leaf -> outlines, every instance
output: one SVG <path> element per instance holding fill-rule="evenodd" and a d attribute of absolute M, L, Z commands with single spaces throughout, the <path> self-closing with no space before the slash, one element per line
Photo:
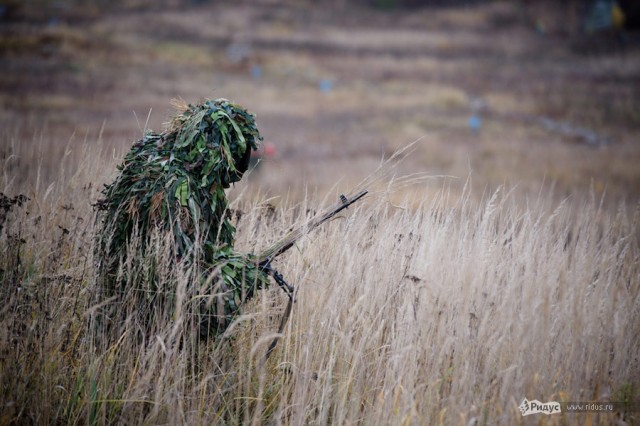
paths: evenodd
<path fill-rule="evenodd" d="M 216 160 L 219 160 L 218 155 L 217 153 L 213 153 L 210 157 L 209 161 L 207 162 L 202 170 L 202 182 L 201 186 L 205 186 L 206 182 L 208 182 L 209 175 L 211 174 L 216 163 Z"/>
<path fill-rule="evenodd" d="M 190 212 L 194 222 L 197 223 L 200 221 L 201 213 L 200 206 L 199 208 L 198 204 L 191 198 L 188 199 L 188 204 Z"/>
<path fill-rule="evenodd" d="M 188 178 L 182 178 L 179 182 L 178 186 L 177 186 L 175 194 L 175 198 L 180 202 L 181 206 L 188 206 L 188 200 L 190 195 L 189 191 Z"/>
<path fill-rule="evenodd" d="M 228 145 L 224 143 L 221 147 L 223 153 L 226 158 L 227 162 L 228 171 L 236 171 L 236 170 L 231 152 Z"/>
<path fill-rule="evenodd" d="M 176 137 L 176 142 L 174 146 L 176 148 L 182 148 L 187 146 L 191 144 L 195 139 L 198 134 L 200 134 L 199 126 L 203 119 L 206 114 L 206 111 L 200 111 L 193 114 L 187 121 L 184 127 L 179 132 Z"/>
<path fill-rule="evenodd" d="M 243 134 L 240 128 L 236 123 L 234 120 L 230 119 L 230 121 L 235 131 L 238 138 L 238 144 L 240 148 L 240 154 L 244 153 L 246 149 L 246 142 Z"/>
<path fill-rule="evenodd" d="M 223 274 L 224 274 L 229 277 L 234 278 L 236 277 L 236 273 L 234 269 L 232 269 L 232 267 L 227 264 L 222 269 Z"/>
<path fill-rule="evenodd" d="M 206 149 L 206 147 L 204 135 L 201 134 L 200 137 L 197 142 L 196 148 L 200 154 L 201 153 Z"/>

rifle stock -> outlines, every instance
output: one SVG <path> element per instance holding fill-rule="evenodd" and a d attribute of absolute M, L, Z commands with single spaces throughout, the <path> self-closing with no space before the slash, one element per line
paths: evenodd
<path fill-rule="evenodd" d="M 302 237 L 332 218 L 340 212 L 361 199 L 369 192 L 364 190 L 351 197 L 341 195 L 339 203 L 333 208 L 329 210 L 325 213 L 311 220 L 302 226 L 297 228 L 286 235 L 279 241 L 262 252 L 258 254 L 257 258 L 258 264 L 267 264 L 275 258 L 288 250 Z"/>

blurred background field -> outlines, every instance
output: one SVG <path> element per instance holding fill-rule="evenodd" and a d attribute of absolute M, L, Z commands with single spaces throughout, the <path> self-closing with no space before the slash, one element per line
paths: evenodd
<path fill-rule="evenodd" d="M 512 1 L 421 1 L 142 1 L 90 2 L 70 1 L 3 1 L 0 10 L 0 158 L 16 189 L 34 184 L 36 168 L 43 184 L 59 171 L 59 161 L 66 155 L 76 158 L 83 144 L 98 148 L 96 184 L 111 178 L 116 161 L 145 128 L 159 130 L 172 111 L 169 102 L 173 97 L 195 102 L 204 97 L 226 97 L 254 111 L 266 142 L 275 145 L 276 154 L 266 159 L 249 186 L 268 194 L 301 195 L 308 189 L 326 192 L 338 182 L 337 191 L 350 188 L 397 148 L 420 138 L 417 149 L 401 171 L 450 176 L 454 190 L 460 190 L 469 177 L 478 195 L 505 183 L 516 187 L 515 195 L 536 195 L 544 185 L 560 198 L 594 193 L 634 202 L 640 197 L 640 51 L 632 14 L 599 30 L 585 31 L 590 2 Z M 436 179 L 419 190 L 431 194 L 443 185 Z"/>

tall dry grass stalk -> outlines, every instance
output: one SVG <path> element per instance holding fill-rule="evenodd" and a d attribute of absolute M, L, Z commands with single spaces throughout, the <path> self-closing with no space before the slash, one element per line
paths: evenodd
<path fill-rule="evenodd" d="M 200 296 L 193 284 L 200 271 L 184 268 L 173 260 L 170 241 L 159 235 L 137 262 L 122 265 L 142 293 L 150 276 L 166 291 L 163 299 L 141 306 L 138 297 L 124 297 L 115 308 L 119 320 L 107 328 L 99 321 L 108 303 L 100 299 L 93 252 L 94 229 L 90 202 L 95 199 L 95 176 L 106 174 L 87 153 L 77 169 L 64 171 L 65 180 L 52 185 L 20 186 L 5 173 L 0 191 L 25 193 L 32 199 L 23 207 L 11 206 L 0 237 L 0 384 L 0 423 L 71 424 L 161 423 L 178 424 L 516 424 L 524 422 L 517 408 L 522 398 L 546 400 L 619 400 L 639 397 L 640 258 L 639 211 L 605 209 L 595 200 L 551 206 L 544 198 L 524 207 L 499 192 L 479 203 L 467 196 L 451 198 L 447 189 L 409 209 L 378 199 L 355 207 L 302 241 L 275 265 L 298 289 L 294 310 L 275 352 L 265 364 L 261 362 L 276 330 L 286 298 L 277 288 L 262 292 L 224 336 L 216 341 L 200 341 L 193 313 Z M 317 203 L 308 198 L 299 204 L 283 203 L 275 210 L 260 201 L 240 200 L 236 206 L 245 212 L 239 223 L 238 248 L 248 251 L 267 247 Z M 549 424 L 617 423 L 615 414 L 560 414 L 543 419 Z M 405 205 L 415 205 L 419 193 Z"/>

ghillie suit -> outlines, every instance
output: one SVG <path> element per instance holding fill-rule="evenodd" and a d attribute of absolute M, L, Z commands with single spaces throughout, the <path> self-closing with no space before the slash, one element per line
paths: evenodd
<path fill-rule="evenodd" d="M 103 191 L 104 198 L 98 202 L 98 234 L 97 249 L 104 296 L 131 295 L 131 289 L 126 287 L 130 281 L 118 274 L 118 267 L 126 261 L 127 247 L 134 234 L 145 248 L 153 231 L 170 232 L 175 242 L 175 256 L 186 265 L 198 265 L 204 272 L 200 281 L 192 284 L 200 287 L 201 300 L 197 309 L 201 337 L 214 336 L 224 331 L 238 311 L 242 303 L 252 297 L 255 291 L 268 285 L 268 275 L 257 263 L 254 256 L 239 254 L 233 248 L 235 228 L 229 220 L 228 203 L 224 190 L 240 179 L 248 167 L 251 151 L 257 149 L 257 142 L 261 139 L 252 114 L 225 99 L 206 100 L 198 105 L 182 105 L 177 114 L 160 134 L 149 132 L 135 143 L 118 168 L 119 174 L 113 183 L 107 185 Z M 145 288 L 143 296 L 147 300 L 162 296 L 156 295 L 153 288 Z"/>

